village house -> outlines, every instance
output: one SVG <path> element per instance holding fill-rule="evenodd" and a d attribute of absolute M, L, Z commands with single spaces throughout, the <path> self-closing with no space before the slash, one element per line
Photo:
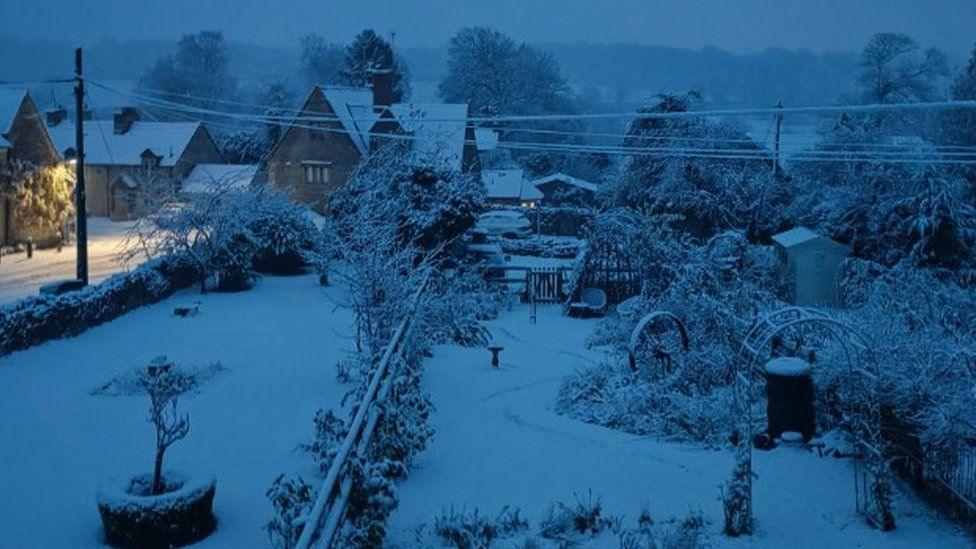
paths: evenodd
<path fill-rule="evenodd" d="M 58 151 L 47 131 L 35 103 L 26 91 L 0 89 L 0 178 L 4 177 L 2 168 L 15 161 L 24 161 L 39 167 L 53 166 L 61 161 Z M 14 245 L 23 239 L 21 228 L 14 217 L 14 207 L 10 197 L 0 195 L 0 247 Z M 0 187 L 6 182 L 0 180 Z"/>
<path fill-rule="evenodd" d="M 481 175 L 486 191 L 487 203 L 492 206 L 520 206 L 533 209 L 543 197 L 542 193 L 531 184 L 525 176 L 522 169 L 511 168 L 513 169 L 500 169 L 482 170 Z"/>
<path fill-rule="evenodd" d="M 326 209 L 330 194 L 345 183 L 350 172 L 362 157 L 388 139 L 409 139 L 414 149 L 428 152 L 448 169 L 464 172 L 477 172 L 479 168 L 473 128 L 466 124 L 467 104 L 427 104 L 393 103 L 393 75 L 388 71 L 374 71 L 370 87 L 314 86 L 294 122 L 289 126 L 270 154 L 267 163 L 267 179 L 271 186 L 289 191 L 294 199 L 310 205 L 320 213 Z"/>
<path fill-rule="evenodd" d="M 85 122 L 85 177 L 87 193 L 87 208 L 89 215 L 108 217 L 118 220 L 132 218 L 133 204 L 141 183 L 149 177 L 166 179 L 178 183 L 199 163 L 220 163 L 221 155 L 210 134 L 201 122 L 142 122 L 137 108 L 127 107 L 114 114 L 112 121 L 96 119 Z M 75 157 L 75 123 L 65 120 L 63 109 L 55 109 L 46 113 L 48 131 L 58 149 L 66 159 Z"/>
<path fill-rule="evenodd" d="M 531 186 L 537 189 L 542 195 L 542 202 L 548 206 L 590 206 L 595 204 L 595 195 L 599 188 L 598 184 L 587 181 L 561 173 L 557 173 L 530 181 Z"/>

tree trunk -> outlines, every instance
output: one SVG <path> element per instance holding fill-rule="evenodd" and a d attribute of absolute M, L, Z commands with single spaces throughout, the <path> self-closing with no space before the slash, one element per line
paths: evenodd
<path fill-rule="evenodd" d="M 157 448 L 155 460 L 153 481 L 152 490 L 152 495 L 160 495 L 163 491 L 162 466 L 165 448 Z"/>

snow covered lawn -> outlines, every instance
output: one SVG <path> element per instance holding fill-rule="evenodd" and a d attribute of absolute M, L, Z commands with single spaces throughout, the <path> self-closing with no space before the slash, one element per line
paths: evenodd
<path fill-rule="evenodd" d="M 658 524 L 700 510 L 709 522 L 705 529 L 716 546 L 809 547 L 971 547 L 972 540 L 919 504 L 911 495 L 901 494 L 897 502 L 899 529 L 887 535 L 871 529 L 855 514 L 850 462 L 818 457 L 798 448 L 780 448 L 768 453 L 756 451 L 755 511 L 760 525 L 757 536 L 734 541 L 721 535 L 723 520 L 718 488 L 731 475 L 732 453 L 661 442 L 572 420 L 550 410 L 563 376 L 601 357 L 598 352 L 585 350 L 583 343 L 596 322 L 562 317 L 558 306 L 540 306 L 538 324 L 530 324 L 528 309 L 520 306 L 488 325 L 497 344 L 503 346 L 500 370 L 492 370 L 489 351 L 480 348 L 438 347 L 426 366 L 425 381 L 437 409 L 432 422 L 437 431 L 431 447 L 421 454 L 408 479 L 400 487 L 400 504 L 390 523 L 394 543 L 404 548 L 417 544 L 415 530 L 424 522 L 428 533 L 435 517 L 452 507 L 494 516 L 506 505 L 519 508 L 535 533 L 551 501 L 575 503 L 574 492 L 584 498 L 589 490 L 602 498 L 605 514 L 624 517 L 624 526 L 633 527 L 644 502 Z M 594 545 L 618 547 L 618 540 L 607 535 Z"/>
<path fill-rule="evenodd" d="M 200 295 L 190 289 L 156 305 L 140 309 L 72 339 L 54 341 L 0 359 L 0 547 L 84 547 L 101 545 L 101 524 L 93 496 L 100 478 L 151 469 L 154 443 L 147 398 L 90 396 L 88 392 L 127 368 L 146 364 L 156 356 L 167 355 L 177 363 L 205 365 L 218 361 L 227 369 L 197 394 L 181 401 L 181 408 L 190 414 L 190 435 L 169 449 L 167 464 L 175 468 L 190 466 L 212 470 L 217 476 L 216 510 L 218 529 L 201 547 L 267 547 L 263 526 L 271 515 L 263 493 L 279 473 L 300 474 L 311 482 L 317 481 L 313 460 L 296 451 L 297 444 L 311 437 L 313 413 L 320 407 L 334 405 L 347 388 L 336 383 L 334 364 L 351 345 L 352 316 L 326 298 L 338 290 L 318 287 L 315 276 L 263 278 L 252 292 Z M 172 316 L 173 306 L 201 300 L 200 315 L 183 319 Z"/>
<path fill-rule="evenodd" d="M 54 249 L 35 250 L 34 255 L 31 259 L 27 259 L 25 251 L 9 255 L 5 254 L 0 262 L 0 304 L 16 300 L 31 295 L 36 295 L 41 286 L 54 281 L 74 278 L 76 274 L 76 248 L 73 241 L 60 252 Z M 116 273 L 134 265 L 125 266 L 119 263 L 118 256 L 122 249 L 123 233 L 132 222 L 114 222 L 106 218 L 89 218 L 89 263 L 90 281 L 95 284 Z"/>

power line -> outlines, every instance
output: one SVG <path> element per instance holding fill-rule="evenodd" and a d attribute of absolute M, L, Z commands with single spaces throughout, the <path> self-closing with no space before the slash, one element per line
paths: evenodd
<path fill-rule="evenodd" d="M 721 159 L 758 160 L 770 161 L 770 156 L 761 149 L 742 148 L 732 149 L 677 147 L 656 147 L 602 146 L 516 141 L 517 142 L 499 142 L 498 147 L 505 149 L 584 154 L 600 154 L 624 156 L 652 156 L 665 157 L 672 156 Z M 976 159 L 968 159 L 973 156 L 963 153 L 840 151 L 806 151 L 791 156 L 790 161 L 823 162 L 863 162 L 957 164 L 967 165 L 976 163 Z M 205 109 L 159 100 L 148 101 L 161 109 L 184 113 L 204 114 L 246 121 L 256 124 L 278 123 L 276 117 L 265 117 Z M 294 127 L 323 132 L 348 133 L 344 128 L 302 124 L 302 118 L 295 118 L 290 125 Z M 415 136 L 394 134 L 382 134 L 386 139 L 417 140 Z M 959 156 L 965 158 L 937 158 Z M 100 85 L 110 91 L 119 91 Z M 477 144 L 466 140 L 465 144 Z"/>
<path fill-rule="evenodd" d="M 302 116 L 288 117 L 269 115 L 254 115 L 203 108 L 169 101 L 134 92 L 124 92 L 93 82 L 93 84 L 116 93 L 133 96 L 159 108 L 168 107 L 186 112 L 190 109 L 197 114 L 224 117 L 250 121 L 255 124 L 277 124 L 288 123 L 295 126 L 299 121 L 310 122 L 341 122 L 342 118 L 333 115 L 321 116 Z M 491 129 L 504 132 L 577 137 L 585 137 L 616 138 L 622 140 L 662 142 L 697 142 L 709 144 L 757 144 L 756 140 L 745 138 L 733 138 L 639 135 L 615 133 L 584 132 L 518 127 L 500 126 Z M 910 147 L 906 145 L 882 143 L 827 142 L 825 146 L 841 146 L 855 148 L 865 151 L 892 149 L 899 153 Z M 937 105 L 968 106 L 976 106 L 976 100 L 965 102 L 950 102 L 874 105 L 842 107 L 816 107 L 816 109 L 835 109 L 846 110 L 867 107 L 921 107 Z M 945 151 L 976 151 L 976 146 L 926 145 L 926 150 Z M 690 111 L 682 113 L 658 113 L 668 115 L 699 116 L 711 113 L 731 111 Z M 447 121 L 478 120 L 478 118 L 449 118 L 426 117 L 426 122 Z M 273 106 L 226 100 L 213 100 L 214 102 L 244 105 L 265 108 Z M 191 99 L 208 100 L 199 96 L 171 93 L 173 95 Z M 374 118 L 347 117 L 348 120 L 373 121 Z M 761 109 L 765 112 L 777 112 L 779 109 Z M 301 109 L 286 109 L 287 111 L 302 112 Z M 783 108 L 782 112 L 787 112 L 791 109 Z M 321 111 L 305 111 L 312 114 Z"/>
<path fill-rule="evenodd" d="M 753 108 L 666 112 L 657 112 L 635 111 L 615 113 L 540 114 L 524 115 L 508 115 L 487 117 L 483 116 L 469 116 L 464 118 L 450 117 L 429 117 L 425 119 L 432 122 L 475 122 L 562 121 L 623 118 L 632 119 L 658 119 L 721 116 L 766 115 L 781 112 L 785 114 L 849 112 L 871 112 L 895 110 L 956 109 L 976 109 L 976 99 L 962 101 L 945 101 L 905 103 L 882 103 L 854 105 L 789 107 L 781 108 Z M 340 119 L 336 116 L 308 117 L 291 117 L 269 116 L 284 121 L 299 119 L 306 121 L 335 121 Z M 350 117 L 351 120 L 370 121 L 373 118 L 362 118 Z M 136 92 L 130 92 L 137 96 L 150 97 Z"/>

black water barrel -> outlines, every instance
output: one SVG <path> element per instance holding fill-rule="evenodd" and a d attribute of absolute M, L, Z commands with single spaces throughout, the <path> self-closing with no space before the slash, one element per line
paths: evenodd
<path fill-rule="evenodd" d="M 815 434 L 814 401 L 814 390 L 810 364 L 803 359 L 792 357 L 778 357 L 768 361 L 764 367 L 766 378 L 768 433 L 773 438 L 779 438 L 783 432 L 791 431 L 800 433 L 805 441 L 809 441 Z"/>

